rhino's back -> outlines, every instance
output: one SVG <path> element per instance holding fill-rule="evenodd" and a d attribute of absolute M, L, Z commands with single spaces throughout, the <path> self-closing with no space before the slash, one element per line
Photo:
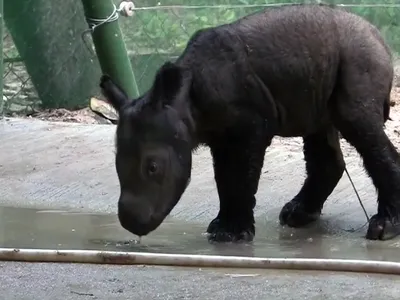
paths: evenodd
<path fill-rule="evenodd" d="M 337 83 L 338 71 L 343 60 L 357 58 L 371 64 L 380 60 L 383 65 L 388 65 L 389 51 L 376 28 L 360 17 L 339 9 L 321 5 L 293 5 L 276 8 L 270 8 L 245 17 L 230 24 L 199 31 L 190 41 L 184 53 L 179 60 L 184 64 L 189 65 L 194 75 L 195 101 L 203 108 L 220 106 L 222 111 L 227 102 L 250 102 L 254 101 L 246 88 L 248 75 L 257 75 L 272 94 L 275 104 L 283 118 L 292 128 L 287 128 L 287 132 L 305 133 L 320 126 L 329 118 L 328 102 Z M 222 103 L 216 106 L 215 102 Z"/>

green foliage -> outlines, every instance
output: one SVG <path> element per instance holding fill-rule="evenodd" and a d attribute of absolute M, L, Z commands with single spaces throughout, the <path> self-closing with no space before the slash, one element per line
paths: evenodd
<path fill-rule="evenodd" d="M 143 0 L 135 2 L 138 7 L 157 7 L 154 9 L 138 10 L 132 18 L 121 18 L 120 22 L 126 44 L 132 59 L 132 63 L 141 92 L 149 87 L 157 67 L 164 61 L 177 56 L 182 52 L 190 36 L 198 29 L 231 22 L 243 16 L 259 10 L 268 5 L 276 5 L 305 2 L 310 3 L 315 3 L 319 0 L 212 0 L 159 0 Z M 398 0 L 320 0 L 324 3 L 353 5 L 344 8 L 369 20 L 381 30 L 386 40 L 395 52 L 400 53 L 400 7 L 368 7 L 368 4 L 398 4 Z M 117 5 L 120 0 L 114 0 Z"/>
<path fill-rule="evenodd" d="M 243 16 L 261 9 L 267 4 L 310 2 L 316 2 L 316 0 L 305 0 L 301 1 L 289 0 L 268 0 L 216 0 L 163 0 L 159 6 L 158 1 L 150 0 L 144 0 L 140 2 L 140 7 L 151 7 L 160 6 L 156 9 L 137 11 L 134 17 L 127 19 L 121 20 L 121 24 L 129 50 L 138 54 L 161 53 L 178 53 L 182 51 L 190 35 L 198 29 L 230 22 Z M 358 6 L 345 8 L 367 18 L 380 29 L 389 43 L 395 51 L 400 52 L 400 34 L 399 29 L 400 7 L 362 7 L 371 3 L 387 4 L 394 4 L 399 1 L 393 0 L 380 1 L 362 0 L 326 0 L 321 2 L 336 4 L 353 4 Z M 163 6 L 178 6 L 182 4 L 186 7 L 163 8 Z M 190 9 L 186 6 L 196 6 Z M 225 4 L 226 7 L 217 7 Z M 253 7 L 245 7 L 250 5 Z"/>

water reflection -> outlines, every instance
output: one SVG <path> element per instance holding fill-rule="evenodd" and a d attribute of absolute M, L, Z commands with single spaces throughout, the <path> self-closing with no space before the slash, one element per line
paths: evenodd
<path fill-rule="evenodd" d="M 333 224 L 328 220 L 322 221 L 308 228 L 298 229 L 282 228 L 276 221 L 257 220 L 257 231 L 255 241 L 249 244 L 211 244 L 207 241 L 204 231 L 207 224 L 200 224 L 177 221 L 169 218 L 155 231 L 137 243 L 136 236 L 132 235 L 121 227 L 116 216 L 110 215 L 75 213 L 64 211 L 46 211 L 42 210 L 1 207 L 0 212 L 0 247 L 70 249 L 84 249 L 172 253 L 251 256 L 268 257 L 296 257 L 370 259 L 399 261 L 398 253 L 400 245 L 399 239 L 382 242 L 366 241 L 363 236 L 365 230 L 349 228 L 349 224 Z"/>

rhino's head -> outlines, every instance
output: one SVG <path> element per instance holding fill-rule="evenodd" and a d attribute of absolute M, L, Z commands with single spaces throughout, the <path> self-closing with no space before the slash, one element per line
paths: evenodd
<path fill-rule="evenodd" d="M 127 230 L 134 234 L 141 236 L 146 235 L 157 228 L 178 202 L 190 181 L 192 158 L 192 146 L 191 133 L 193 129 L 193 121 L 190 116 L 189 105 L 189 94 L 191 82 L 191 77 L 178 66 L 168 62 L 161 67 L 150 90 L 138 99 L 131 101 L 123 90 L 106 75 L 102 76 L 100 86 L 104 95 L 116 110 L 119 116 L 116 133 L 116 169 L 120 185 L 120 192 L 118 204 L 118 214 L 121 225 Z"/>

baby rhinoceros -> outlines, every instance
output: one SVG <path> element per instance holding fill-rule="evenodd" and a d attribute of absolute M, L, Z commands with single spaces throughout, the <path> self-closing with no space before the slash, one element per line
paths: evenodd
<path fill-rule="evenodd" d="M 297 195 L 282 207 L 279 217 L 281 224 L 293 227 L 302 227 L 318 219 L 325 202 L 336 186 L 344 171 L 345 165 L 340 147 L 339 132 L 359 153 L 378 193 L 378 211 L 370 220 L 366 238 L 375 240 L 391 239 L 399 234 L 400 192 L 400 163 L 399 154 L 384 131 L 384 125 L 389 117 L 389 101 L 393 77 L 392 57 L 389 49 L 376 27 L 357 15 L 330 6 L 320 5 L 290 5 L 263 10 L 224 25 L 199 30 L 191 37 L 185 49 L 175 62 L 168 61 L 159 68 L 151 88 L 137 99 L 129 99 L 123 89 L 107 75 L 102 76 L 100 86 L 105 97 L 119 113 L 116 135 L 116 169 L 120 185 L 118 214 L 121 225 L 131 233 L 141 236 L 146 235 L 158 227 L 179 201 L 190 180 L 192 164 L 192 151 L 201 144 L 210 147 L 220 203 L 219 213 L 207 228 L 209 241 L 222 242 L 252 241 L 255 234 L 254 210 L 259 180 L 266 150 L 274 136 L 303 138 L 307 177 Z"/>

